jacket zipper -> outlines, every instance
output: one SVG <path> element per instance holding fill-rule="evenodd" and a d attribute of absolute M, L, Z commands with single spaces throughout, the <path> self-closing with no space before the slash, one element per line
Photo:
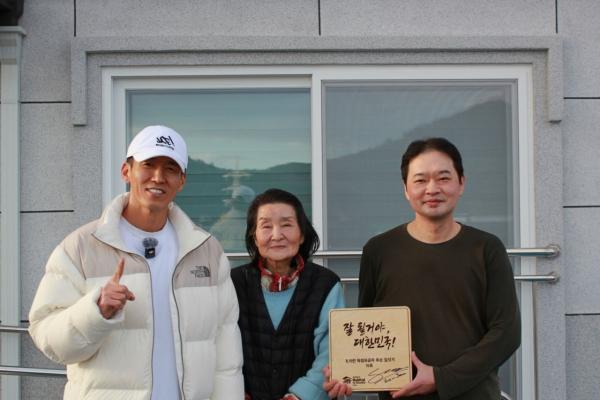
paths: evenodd
<path fill-rule="evenodd" d="M 180 315 L 179 308 L 175 294 L 174 285 L 175 273 L 180 265 L 181 261 L 189 254 L 202 246 L 206 241 L 205 239 L 197 246 L 193 248 L 181 257 L 180 261 L 175 267 L 172 274 L 171 281 L 171 290 L 174 302 L 176 307 L 177 319 L 177 331 L 179 336 L 180 344 L 180 354 L 182 366 L 182 376 L 180 384 L 180 388 L 181 400 L 186 400 L 185 394 L 183 388 L 183 384 L 185 377 L 185 369 L 183 353 L 183 342 L 181 330 Z"/>
<path fill-rule="evenodd" d="M 177 327 L 180 343 L 180 349 L 182 365 L 182 378 L 179 384 L 181 397 L 181 400 L 185 400 L 186 398 L 183 389 L 183 384 L 185 373 L 183 354 L 183 343 L 180 325 L 180 316 L 177 301 L 174 290 L 174 276 L 179 264 L 177 264 L 173 270 L 171 282 L 171 290 L 176 308 L 177 316 Z M 152 309 L 152 345 L 150 369 L 151 369 L 151 381 L 150 392 L 152 395 L 153 385 L 153 367 L 152 362 L 154 353 L 155 337 L 155 312 L 153 299 L 152 280 L 152 273 L 148 263 L 144 258 L 143 260 L 150 276 L 150 297 Z M 196 249 L 197 247 L 190 251 L 190 252 Z M 138 257 L 140 255 L 134 254 Z"/>
<path fill-rule="evenodd" d="M 150 302 L 152 309 L 152 316 L 151 314 L 152 322 L 152 337 L 151 356 L 150 371 L 151 373 L 150 378 L 151 376 L 150 383 L 151 381 L 150 390 L 150 398 L 152 397 L 153 383 L 153 360 L 155 340 L 155 317 L 154 312 L 155 314 L 153 298 L 152 279 L 152 273 L 149 265 L 146 260 L 136 253 L 132 253 L 125 251 L 124 252 L 129 254 L 135 257 L 139 257 L 145 265 L 150 276 L 150 283 L 149 287 L 150 297 Z"/>
<path fill-rule="evenodd" d="M 171 285 L 171 290 L 176 309 L 177 317 L 177 329 L 179 337 L 180 343 L 180 353 L 182 365 L 182 376 L 180 384 L 180 388 L 181 400 L 185 400 L 185 394 L 183 388 L 183 384 L 185 376 L 185 368 L 183 354 L 183 341 L 181 332 L 180 321 L 180 316 L 179 309 L 174 289 L 174 282 L 175 272 L 180 264 L 177 264 L 174 269 L 172 274 Z"/>
<path fill-rule="evenodd" d="M 151 319 L 152 317 L 152 342 L 151 357 L 151 361 L 150 365 L 151 375 L 150 398 L 152 397 L 153 387 L 153 358 L 154 354 L 155 336 L 155 312 L 153 299 L 152 278 L 152 273 L 148 263 L 144 258 L 143 261 L 145 265 L 147 269 L 150 276 L 150 298 L 151 302 L 152 312 Z"/>

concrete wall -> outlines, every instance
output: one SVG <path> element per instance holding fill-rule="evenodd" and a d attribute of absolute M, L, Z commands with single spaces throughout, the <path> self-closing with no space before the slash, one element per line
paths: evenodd
<path fill-rule="evenodd" d="M 600 61 L 600 26 L 597 21 L 600 16 L 600 2 L 592 0 L 570 1 L 558 0 L 558 34 L 564 38 L 565 93 L 565 115 L 562 128 L 564 175 L 563 195 L 565 238 L 563 258 L 566 293 L 566 303 L 567 395 L 568 399 L 587 399 L 596 397 L 600 388 L 599 372 L 597 366 L 600 359 L 600 347 L 597 340 L 600 329 L 600 294 L 598 290 L 600 283 L 600 248 L 595 240 L 600 234 L 600 177 L 597 151 L 600 147 L 600 77 L 593 69 Z"/>
<path fill-rule="evenodd" d="M 595 0 L 467 0 L 442 2 L 431 0 L 220 0 L 167 2 L 159 0 L 26 0 L 21 25 L 28 33 L 23 41 L 22 72 L 22 230 L 22 315 L 25 320 L 46 259 L 54 246 L 70 231 L 100 213 L 101 147 L 100 67 L 107 64 L 195 63 L 199 64 L 281 62 L 354 62 L 368 60 L 400 62 L 436 60 L 462 62 L 473 57 L 499 62 L 526 59 L 535 64 L 535 117 L 536 219 L 538 244 L 558 243 L 564 251 L 557 260 L 539 260 L 538 272 L 558 271 L 562 279 L 557 285 L 536 284 L 539 399 L 595 399 L 599 384 L 597 364 L 600 359 L 600 348 L 596 343 L 600 326 L 600 293 L 598 289 L 600 252 L 595 240 L 599 235 L 600 203 L 600 176 L 596 154 L 600 146 L 600 77 L 596 67 L 600 62 L 600 3 Z M 85 82 L 74 82 L 88 91 L 84 98 L 72 99 L 71 44 L 83 38 L 109 37 L 101 43 L 140 43 L 139 38 L 200 36 L 205 41 L 215 35 L 262 37 L 263 46 L 279 46 L 282 38 L 308 37 L 317 47 L 320 40 L 347 45 L 346 37 L 456 37 L 459 46 L 467 36 L 551 36 L 557 33 L 564 42 L 564 117 L 561 123 L 549 123 L 546 106 L 548 73 L 543 55 L 512 53 L 504 57 L 455 53 L 433 56 L 399 52 L 396 56 L 372 54 L 275 54 L 253 53 L 231 55 L 226 52 L 237 40 L 222 41 L 224 54 L 180 54 L 174 55 L 112 54 L 90 55 L 85 62 Z M 24 378 L 22 399 L 61 399 L 63 379 Z M 51 367 L 51 363 L 32 348 L 29 338 L 23 338 L 23 366 Z M 72 108 L 86 108 L 86 126 L 74 127 L 71 118 Z M 172 46 L 177 47 L 181 42 L 174 40 Z"/>

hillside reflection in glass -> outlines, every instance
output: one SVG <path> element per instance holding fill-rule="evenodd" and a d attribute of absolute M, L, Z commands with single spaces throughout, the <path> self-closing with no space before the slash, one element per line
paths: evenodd
<path fill-rule="evenodd" d="M 190 156 L 186 185 L 175 201 L 197 224 L 212 233 L 228 252 L 245 252 L 244 238 L 246 209 L 256 194 L 272 187 L 277 187 L 294 193 L 302 202 L 308 215 L 311 216 L 310 111 L 310 94 L 308 89 L 231 89 L 212 90 L 136 90 L 127 93 L 127 131 L 129 142 L 132 133 L 149 124 L 161 124 L 169 126 L 181 133 L 187 143 Z"/>

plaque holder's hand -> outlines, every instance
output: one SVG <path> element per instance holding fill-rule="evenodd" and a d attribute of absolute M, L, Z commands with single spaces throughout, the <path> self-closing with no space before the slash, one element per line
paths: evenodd
<path fill-rule="evenodd" d="M 427 394 L 435 392 L 436 388 L 435 379 L 433 371 L 433 367 L 425 364 L 419 359 L 414 351 L 411 354 L 411 360 L 417 369 L 417 373 L 414 380 L 398 391 L 391 392 L 392 398 L 396 398 Z"/>
<path fill-rule="evenodd" d="M 328 364 L 323 370 L 323 372 L 325 379 L 323 386 L 324 391 L 327 392 L 329 399 L 335 399 L 339 396 L 349 396 L 352 394 L 352 390 L 351 386 L 343 383 L 336 380 L 331 380 L 331 370 Z"/>

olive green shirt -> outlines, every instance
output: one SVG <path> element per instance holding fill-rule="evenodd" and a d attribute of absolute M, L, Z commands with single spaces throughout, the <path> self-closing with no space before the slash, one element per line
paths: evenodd
<path fill-rule="evenodd" d="M 412 339 L 413 349 L 421 361 L 433 367 L 437 392 L 429 395 L 409 397 L 413 399 L 432 400 L 437 399 L 484 400 L 501 398 L 497 374 L 498 367 L 520 346 L 520 317 L 512 270 L 505 248 L 499 239 L 493 235 L 465 225 L 455 237 L 443 243 L 431 244 L 418 241 L 409 235 L 405 224 L 372 238 L 364 247 L 360 268 L 359 307 L 396 306 L 408 306 L 411 311 Z M 391 398 L 385 393 L 380 395 L 380 399 Z"/>

